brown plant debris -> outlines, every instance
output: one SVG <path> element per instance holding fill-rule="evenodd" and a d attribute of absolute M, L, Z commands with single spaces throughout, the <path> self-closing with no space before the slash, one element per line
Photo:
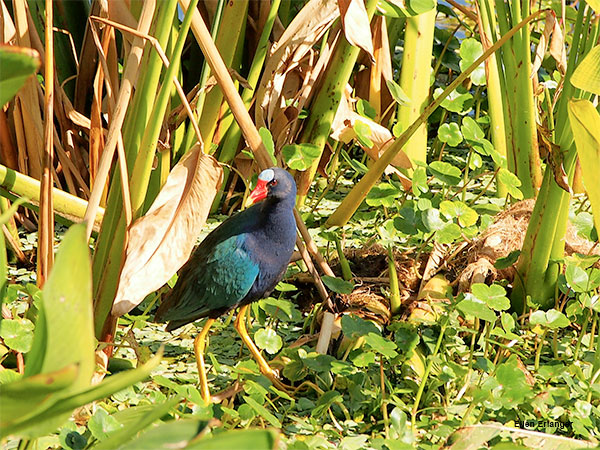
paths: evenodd
<path fill-rule="evenodd" d="M 468 291 L 472 283 L 490 283 L 498 279 L 513 280 L 515 275 L 515 266 L 504 269 L 496 269 L 494 265 L 498 259 L 508 256 L 512 252 L 521 249 L 535 202 L 533 199 L 527 199 L 516 203 L 506 210 L 497 214 L 493 223 L 465 249 L 465 251 L 454 260 L 449 262 L 452 278 L 457 278 L 460 292 Z M 594 247 L 594 243 L 579 236 L 573 225 L 568 223 L 565 239 L 565 255 L 571 255 L 575 253 L 586 254 L 590 253 L 600 255 L 600 248 Z"/>

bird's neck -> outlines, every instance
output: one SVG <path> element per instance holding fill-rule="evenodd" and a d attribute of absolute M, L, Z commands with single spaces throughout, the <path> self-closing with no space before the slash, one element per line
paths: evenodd
<path fill-rule="evenodd" d="M 294 222 L 293 211 L 295 198 L 290 200 L 288 199 L 281 200 L 267 199 L 262 205 L 263 210 L 261 216 L 266 220 L 263 226 L 265 229 L 272 228 L 282 229 L 285 231 L 292 228 L 295 234 L 295 227 L 289 225 Z"/>

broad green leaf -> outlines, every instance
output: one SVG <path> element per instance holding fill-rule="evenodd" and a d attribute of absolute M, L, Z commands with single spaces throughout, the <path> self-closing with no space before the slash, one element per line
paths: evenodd
<path fill-rule="evenodd" d="M 322 278 L 323 283 L 331 290 L 337 293 L 342 294 L 351 294 L 354 288 L 354 284 L 339 278 L 325 275 Z"/>
<path fill-rule="evenodd" d="M 331 372 L 337 375 L 346 376 L 350 376 L 358 371 L 356 367 L 345 361 L 336 360 L 334 359 L 331 363 Z"/>
<path fill-rule="evenodd" d="M 98 422 L 101 425 L 110 427 L 111 429 L 103 439 L 94 448 L 94 450 L 108 450 L 120 448 L 131 448 L 129 441 L 135 437 L 139 432 L 145 429 L 164 416 L 180 402 L 181 398 L 174 397 L 161 404 L 155 405 L 145 414 L 125 426 L 117 426 L 118 422 L 113 418 L 112 422 L 105 418 Z M 100 430 L 96 429 L 96 433 L 103 433 L 104 429 Z M 95 436 L 94 431 L 90 429 Z"/>
<path fill-rule="evenodd" d="M 443 200 L 440 205 L 440 212 L 449 219 L 457 218 L 460 227 L 468 227 L 474 225 L 478 219 L 478 215 L 476 211 L 469 207 L 464 203 L 460 201 L 451 201 Z"/>
<path fill-rule="evenodd" d="M 592 48 L 582 61 L 578 64 L 570 80 L 574 87 L 593 93 L 593 94 L 600 95 L 600 45 L 597 45 Z"/>
<path fill-rule="evenodd" d="M 461 55 L 460 67 L 463 72 L 465 70 L 470 66 L 483 54 L 483 49 L 481 43 L 475 39 L 471 38 L 467 38 L 462 41 L 460 48 L 460 57 Z M 475 85 L 485 85 L 486 81 L 484 63 L 482 63 L 471 73 L 470 78 Z"/>
<path fill-rule="evenodd" d="M 515 174 L 504 168 L 500 168 L 497 177 L 498 182 L 502 183 L 507 190 L 510 195 L 517 200 L 523 199 L 523 195 L 519 188 L 521 186 L 521 182 Z"/>
<path fill-rule="evenodd" d="M 366 335 L 370 333 L 379 333 L 378 328 L 370 321 L 365 320 L 357 316 L 344 314 L 341 321 L 343 333 L 347 336 L 353 338 Z"/>
<path fill-rule="evenodd" d="M 546 312 L 546 316 L 548 324 L 548 326 L 552 329 L 560 328 L 564 328 L 570 325 L 570 323 L 566 316 L 561 312 L 554 309 L 551 309 Z"/>
<path fill-rule="evenodd" d="M 442 228 L 437 231 L 435 235 L 435 240 L 439 243 L 443 244 L 447 244 L 452 243 L 461 237 L 461 229 L 456 223 L 450 222 L 445 224 Z"/>
<path fill-rule="evenodd" d="M 456 450 L 486 448 L 498 450 L 524 450 L 536 448 L 542 448 L 545 450 L 580 450 L 591 445 L 586 441 L 578 440 L 559 435 L 550 434 L 532 430 L 522 429 L 507 426 L 500 423 L 492 422 L 462 427 L 452 433 L 447 441 L 452 443 L 452 445 L 445 447 L 449 450 Z M 489 441 L 500 436 L 504 440 L 509 439 L 509 441 L 492 443 Z M 523 445 L 516 444 L 516 442 L 523 443 Z"/>
<path fill-rule="evenodd" d="M 274 151 L 275 151 L 273 138 L 269 130 L 262 126 L 259 130 L 259 134 L 267 152 L 270 156 L 273 164 L 274 165 L 278 164 L 275 158 Z"/>
<path fill-rule="evenodd" d="M 197 440 L 185 447 L 186 450 L 215 450 L 252 448 L 254 450 L 274 450 L 278 445 L 279 440 L 276 431 L 273 430 L 249 429 L 247 430 L 238 430 L 226 431 L 222 433 L 216 433 L 208 437 Z"/>
<path fill-rule="evenodd" d="M 398 436 L 403 435 L 406 428 L 407 422 L 407 415 L 402 409 L 398 407 L 394 407 L 390 415 L 391 422 L 391 426 Z"/>
<path fill-rule="evenodd" d="M 567 327 L 570 323 L 566 316 L 562 313 L 554 309 L 549 309 L 551 310 L 545 311 L 539 310 L 532 313 L 530 319 L 530 323 L 533 325 L 539 325 L 547 327 L 552 329 L 563 328 Z"/>
<path fill-rule="evenodd" d="M 547 326 L 548 321 L 547 320 L 546 316 L 545 311 L 541 310 L 537 310 L 532 313 L 530 317 L 530 324 L 535 325 L 540 325 Z"/>
<path fill-rule="evenodd" d="M 359 99 L 356 104 L 356 109 L 359 114 L 364 117 L 374 120 L 377 116 L 377 112 L 369 102 L 363 99 Z"/>
<path fill-rule="evenodd" d="M 73 383 L 78 374 L 78 369 L 76 365 L 70 365 L 57 371 L 45 374 L 40 374 L 27 377 L 8 383 L 0 385 L 0 402 L 2 406 L 0 409 L 0 430 L 16 421 L 22 417 L 43 409 L 53 403 L 52 394 L 67 388 Z M 0 432 L 0 435 L 5 434 Z"/>
<path fill-rule="evenodd" d="M 33 337 L 34 324 L 27 319 L 5 319 L 0 322 L 0 336 L 8 347 L 18 352 L 27 353 L 31 348 Z"/>
<path fill-rule="evenodd" d="M 87 447 L 88 440 L 85 436 L 81 435 L 78 431 L 72 430 L 68 430 L 63 428 L 59 437 L 62 448 L 65 448 L 75 450 L 83 450 Z"/>
<path fill-rule="evenodd" d="M 158 366 L 162 356 L 162 349 L 152 359 L 137 369 L 121 372 L 104 379 L 100 384 L 82 389 L 71 394 L 69 389 L 64 390 L 68 392 L 58 392 L 50 398 L 47 405 L 37 409 L 22 417 L 8 417 L 12 422 L 0 425 L 0 437 L 12 434 L 29 435 L 40 435 L 40 421 L 56 418 L 61 418 L 60 423 L 64 420 L 59 416 L 71 414 L 74 409 L 102 398 L 107 397 L 128 387 L 148 377 L 154 368 Z M 31 377 L 27 377 L 19 381 L 25 381 Z M 58 423 L 51 431 L 58 427 Z"/>
<path fill-rule="evenodd" d="M 571 222 L 574 226 L 580 236 L 584 237 L 589 240 L 594 241 L 598 240 L 597 232 L 595 230 L 594 224 L 594 220 L 593 215 L 585 211 L 578 214 L 573 218 L 571 218 Z"/>
<path fill-rule="evenodd" d="M 360 367 L 367 367 L 371 364 L 374 364 L 376 360 L 376 354 L 370 351 L 366 351 L 362 349 L 358 349 L 350 353 L 349 357 L 355 366 Z"/>
<path fill-rule="evenodd" d="M 463 135 L 465 139 L 474 142 L 478 142 L 484 139 L 485 135 L 475 120 L 467 116 L 462 119 L 461 130 Z"/>
<path fill-rule="evenodd" d="M 355 131 L 357 139 L 361 146 L 368 148 L 372 148 L 374 144 L 371 138 L 372 132 L 371 128 L 365 123 L 360 120 L 356 120 L 354 124 L 353 129 Z"/>
<path fill-rule="evenodd" d="M 460 169 L 446 162 L 440 161 L 434 161 L 428 166 L 433 175 L 441 181 L 448 184 L 453 185 L 457 185 L 461 180 L 461 173 Z"/>
<path fill-rule="evenodd" d="M 486 303 L 482 301 L 470 294 L 467 294 L 463 300 L 457 304 L 457 308 L 464 313 L 489 322 L 494 322 L 497 317 L 495 313 L 488 307 Z"/>
<path fill-rule="evenodd" d="M 421 219 L 425 227 L 431 232 L 441 230 L 447 223 L 440 217 L 440 213 L 439 209 L 431 208 L 424 211 L 421 215 Z"/>
<path fill-rule="evenodd" d="M 321 155 L 321 150 L 318 145 L 305 143 L 303 144 L 295 144 L 285 145 L 282 149 L 282 156 L 288 167 L 294 170 L 299 170 L 303 171 L 308 169 Z"/>
<path fill-rule="evenodd" d="M 41 62 L 38 52 L 29 48 L 10 46 L 0 46 L 0 108 L 13 98 L 20 88 L 25 84 L 26 80 L 36 72 Z"/>
<path fill-rule="evenodd" d="M 478 169 L 482 167 L 483 163 L 482 157 L 476 152 L 472 152 L 470 156 L 469 167 L 472 170 Z"/>
<path fill-rule="evenodd" d="M 514 330 L 515 326 L 515 320 L 510 314 L 503 312 L 501 314 L 501 322 L 502 326 L 507 333 L 511 332 Z"/>
<path fill-rule="evenodd" d="M 451 112 L 457 113 L 463 115 L 467 113 L 471 109 L 473 102 L 473 98 L 471 94 L 467 92 L 465 92 L 463 88 L 459 88 L 449 94 L 447 98 L 442 101 L 441 106 L 445 109 Z M 437 88 L 434 92 L 434 98 L 436 98 L 443 93 L 443 88 Z"/>
<path fill-rule="evenodd" d="M 369 436 L 365 435 L 357 435 L 355 436 L 347 436 L 342 438 L 339 445 L 339 450 L 361 450 L 367 448 L 367 441 L 369 440 Z"/>
<path fill-rule="evenodd" d="M 471 286 L 471 291 L 474 296 L 485 303 L 491 308 L 496 311 L 506 310 L 510 308 L 510 301 L 506 296 L 506 292 L 504 288 L 498 284 L 494 284 L 490 286 L 482 283 L 476 283 Z"/>
<path fill-rule="evenodd" d="M 524 402 L 528 398 L 533 396 L 533 389 L 527 384 L 524 372 L 518 367 L 516 355 L 512 355 L 507 362 L 500 364 L 497 369 L 496 378 L 502 388 L 502 395 L 500 396 L 502 404 L 505 408 L 513 408 Z"/>
<path fill-rule="evenodd" d="M 269 297 L 259 301 L 259 305 L 269 316 L 278 320 L 282 320 L 287 322 L 297 320 L 301 317 L 301 314 L 292 302 L 284 298 L 277 298 Z M 287 291 L 281 291 L 284 292 L 291 292 L 291 290 Z M 296 290 L 295 286 L 293 290 Z"/>
<path fill-rule="evenodd" d="M 441 142 L 445 142 L 452 147 L 455 147 L 463 141 L 463 136 L 457 123 L 453 122 L 449 123 L 445 123 L 441 125 L 438 131 L 438 136 Z"/>
<path fill-rule="evenodd" d="M 0 392 L 2 392 L 2 388 L 1 385 L 3 385 L 15 382 L 23 378 L 22 374 L 19 373 L 14 370 L 9 369 L 5 369 L 5 370 L 0 371 Z"/>
<path fill-rule="evenodd" d="M 58 370 L 72 363 L 79 365 L 79 377 L 72 387 L 73 391 L 88 385 L 95 367 L 95 340 L 93 329 L 91 270 L 89 251 L 85 236 L 85 224 L 74 225 L 67 231 L 59 248 L 51 274 L 44 286 L 40 313 L 36 325 L 32 349 L 28 355 L 25 376 Z"/>
<path fill-rule="evenodd" d="M 100 441 L 103 441 L 109 437 L 109 435 L 121 429 L 122 425 L 104 409 L 99 407 L 89 420 L 87 425 L 93 437 Z"/>
<path fill-rule="evenodd" d="M 282 427 L 281 423 L 277 417 L 275 416 L 262 405 L 260 404 L 250 396 L 243 396 L 244 400 L 262 417 L 274 427 L 278 428 Z"/>
<path fill-rule="evenodd" d="M 88 247 L 85 237 L 85 224 L 74 225 L 67 231 L 59 248 L 52 271 L 44 287 L 36 323 L 32 347 L 26 358 L 25 377 L 45 373 L 54 372 L 75 363 L 79 368 L 76 380 L 66 389 L 60 393 L 61 397 L 79 391 L 89 385 L 95 366 L 95 339 L 93 329 L 91 267 Z M 66 410 L 62 418 L 59 414 L 52 416 L 44 414 L 36 420 L 36 426 L 28 430 L 27 437 L 36 437 L 51 432 L 66 419 L 72 410 Z M 14 417 L 15 426 L 21 420 L 25 421 L 37 411 L 32 405 L 32 413 L 22 418 Z"/>
<path fill-rule="evenodd" d="M 429 191 L 429 187 L 427 183 L 427 175 L 425 167 L 418 167 L 413 171 L 412 184 L 412 190 L 414 195 L 418 196 Z"/>
<path fill-rule="evenodd" d="M 281 348 L 283 344 L 282 338 L 271 328 L 261 328 L 254 334 L 254 339 L 258 347 L 265 350 L 270 354 L 276 354 Z"/>
<path fill-rule="evenodd" d="M 410 98 L 405 94 L 403 90 L 399 84 L 392 80 L 386 80 L 386 84 L 390 93 L 394 99 L 399 105 L 403 106 L 407 106 L 410 102 Z"/>
<path fill-rule="evenodd" d="M 569 285 L 574 292 L 582 293 L 588 291 L 589 277 L 586 271 L 580 267 L 574 264 L 567 264 L 565 271 L 565 277 Z"/>
<path fill-rule="evenodd" d="M 181 448 L 182 443 L 188 443 L 200 433 L 207 423 L 194 418 L 189 418 L 170 421 L 159 425 L 144 432 L 137 438 L 118 448 L 130 450 L 146 450 L 152 448 L 160 448 L 164 449 L 171 448 Z M 93 450 L 97 450 L 96 446 Z"/>
<path fill-rule="evenodd" d="M 366 199 L 366 203 L 370 206 L 384 206 L 389 208 L 395 205 L 401 193 L 399 189 L 396 186 L 386 182 L 383 182 L 379 184 L 372 187 L 367 195 Z"/>
<path fill-rule="evenodd" d="M 569 117 L 578 154 L 584 182 L 586 189 L 592 208 L 596 230 L 600 230 L 600 183 L 598 183 L 598 175 L 600 172 L 600 136 L 597 134 L 600 129 L 600 115 L 592 103 L 588 100 L 569 100 Z"/>
<path fill-rule="evenodd" d="M 521 252 L 520 250 L 515 250 L 510 252 L 506 257 L 498 258 L 494 264 L 494 268 L 501 270 L 510 267 L 517 262 Z"/>
<path fill-rule="evenodd" d="M 310 352 L 304 360 L 304 364 L 311 370 L 318 372 L 327 372 L 331 370 L 332 364 L 335 358 L 329 355 L 323 355 L 316 352 Z"/>
<path fill-rule="evenodd" d="M 280 292 L 290 292 L 297 291 L 298 289 L 294 284 L 288 283 L 282 281 L 278 283 L 278 285 L 274 289 Z"/>
<path fill-rule="evenodd" d="M 417 224 L 418 226 L 417 218 L 416 214 L 413 208 L 409 207 L 403 207 L 399 212 L 398 216 L 393 219 L 394 228 L 403 233 L 409 235 L 414 235 L 418 233 Z"/>
<path fill-rule="evenodd" d="M 365 337 L 365 343 L 373 350 L 381 354 L 387 358 L 391 359 L 397 356 L 396 348 L 397 348 L 395 343 L 383 337 L 377 333 L 369 332 Z"/>

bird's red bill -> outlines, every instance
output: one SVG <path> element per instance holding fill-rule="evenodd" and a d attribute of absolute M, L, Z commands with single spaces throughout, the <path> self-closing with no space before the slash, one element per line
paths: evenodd
<path fill-rule="evenodd" d="M 254 190 L 250 193 L 249 198 L 253 204 L 267 197 L 268 192 L 267 188 L 268 180 L 262 180 L 259 178 L 256 186 Z"/>

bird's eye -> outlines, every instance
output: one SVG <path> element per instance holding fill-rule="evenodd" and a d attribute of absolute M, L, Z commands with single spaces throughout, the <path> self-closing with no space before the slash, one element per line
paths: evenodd
<path fill-rule="evenodd" d="M 272 186 L 276 186 L 278 182 L 276 181 L 278 180 L 274 179 L 269 183 L 271 187 Z"/>

